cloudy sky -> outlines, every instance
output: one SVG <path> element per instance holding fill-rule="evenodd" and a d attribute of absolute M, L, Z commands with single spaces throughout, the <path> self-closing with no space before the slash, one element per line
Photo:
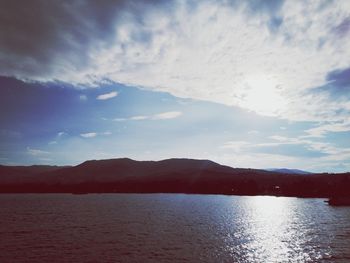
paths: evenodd
<path fill-rule="evenodd" d="M 350 0 L 317 0 L 307 1 L 289 0 L 209 1 L 92 1 L 84 0 L 62 1 L 33 0 L 29 1 L 3 0 L 0 5 L 0 164 L 76 164 L 88 159 L 128 157 L 140 160 L 156 160 L 174 157 L 209 159 L 236 167 L 268 168 L 277 167 L 297 168 L 312 171 L 340 172 L 350 170 Z"/>

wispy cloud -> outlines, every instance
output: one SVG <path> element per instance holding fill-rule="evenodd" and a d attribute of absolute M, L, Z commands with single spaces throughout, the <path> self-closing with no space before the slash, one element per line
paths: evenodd
<path fill-rule="evenodd" d="M 114 118 L 113 121 L 122 122 L 122 121 L 126 121 L 132 118 L 127 119 L 129 118 Z"/>
<path fill-rule="evenodd" d="M 280 136 L 278 135 L 268 137 L 273 141 L 267 142 L 254 143 L 246 141 L 229 141 L 223 144 L 220 148 L 225 149 L 233 150 L 235 152 L 252 152 L 252 150 L 261 148 L 262 147 L 270 147 L 270 148 L 283 146 L 298 145 L 304 148 L 309 151 L 315 151 L 327 155 L 331 156 L 336 155 L 342 155 L 346 154 L 346 157 L 350 152 L 350 148 L 343 148 L 334 146 L 332 143 L 328 142 L 314 141 L 315 140 L 306 139 L 303 137 L 296 137 L 296 138 Z"/>
<path fill-rule="evenodd" d="M 137 120 L 135 121 L 140 120 L 145 120 L 151 118 L 149 116 L 145 116 L 139 115 L 141 116 L 135 116 L 128 118 L 131 120 Z"/>
<path fill-rule="evenodd" d="M 92 138 L 97 136 L 97 133 L 95 132 L 90 132 L 88 133 L 84 133 L 80 134 L 81 137 L 86 138 Z"/>
<path fill-rule="evenodd" d="M 134 121 L 149 120 L 165 120 L 174 119 L 180 117 L 182 114 L 182 112 L 178 111 L 168 111 L 170 112 L 165 112 L 152 115 L 142 115 L 134 116 L 127 118 L 115 118 L 114 121 L 126 121 L 130 120 Z"/>
<path fill-rule="evenodd" d="M 338 122 L 324 123 L 319 124 L 317 127 L 309 129 L 305 131 L 309 135 L 304 136 L 305 138 L 309 137 L 313 137 L 320 138 L 325 137 L 327 133 L 334 132 L 349 132 L 350 130 L 350 118 L 349 121 Z"/>
<path fill-rule="evenodd" d="M 156 120 L 160 120 L 173 119 L 178 117 L 182 115 L 182 112 L 176 111 L 169 111 L 171 112 L 167 112 L 156 114 L 152 116 L 151 115 L 151 119 Z"/>
<path fill-rule="evenodd" d="M 344 149 L 333 146 L 331 143 L 325 142 L 316 141 L 304 139 L 303 137 L 298 137 L 294 138 L 275 135 L 275 136 L 268 137 L 276 142 L 272 142 L 262 143 L 258 144 L 257 147 L 267 147 L 265 146 L 273 147 L 277 147 L 283 145 L 299 145 L 306 148 L 307 150 L 320 152 L 321 153 L 329 155 L 333 154 L 337 154 L 344 151 Z"/>
<path fill-rule="evenodd" d="M 67 135 L 67 133 L 62 131 L 57 133 L 57 137 L 61 137 L 65 135 Z"/>
<path fill-rule="evenodd" d="M 28 147 L 27 148 L 27 152 L 29 155 L 36 156 L 40 156 L 50 154 L 50 152 L 41 150 L 39 149 L 35 149 Z"/>
<path fill-rule="evenodd" d="M 308 140 L 301 138 L 294 138 L 279 136 L 270 136 L 271 142 L 255 143 L 247 141 L 229 141 L 223 144 L 220 148 L 223 153 L 217 153 L 215 154 L 221 158 L 221 162 L 230 164 L 234 166 L 239 164 L 239 167 L 252 167 L 261 168 L 282 167 L 303 169 L 316 172 L 334 171 L 341 172 L 348 171 L 350 164 L 350 148 L 346 147 L 339 147 L 332 144 L 333 143 Z M 303 148 L 302 152 L 305 153 L 306 151 L 317 152 L 320 154 L 307 156 L 308 154 L 301 156 L 298 154 L 294 154 L 289 150 L 284 153 L 279 151 L 280 147 L 292 147 L 290 146 Z M 264 151 L 260 152 L 263 147 Z M 214 155 L 212 159 L 216 158 Z"/>
<path fill-rule="evenodd" d="M 118 92 L 114 91 L 109 93 L 99 95 L 96 99 L 99 100 L 106 100 L 116 97 L 118 94 Z"/>
<path fill-rule="evenodd" d="M 92 132 L 84 133 L 80 134 L 81 137 L 86 138 L 93 138 L 100 135 L 105 136 L 113 135 L 112 134 L 112 132 L 108 131 L 104 132 L 99 132 L 101 133 L 96 132 Z"/>

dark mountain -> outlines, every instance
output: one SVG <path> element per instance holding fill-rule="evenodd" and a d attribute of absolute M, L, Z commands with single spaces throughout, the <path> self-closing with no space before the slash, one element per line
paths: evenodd
<path fill-rule="evenodd" d="M 242 195 L 275 195 L 309 197 L 326 197 L 338 195 L 348 195 L 350 184 L 350 173 L 338 174 L 311 174 L 287 173 L 254 169 L 231 168 L 208 160 L 178 159 L 170 159 L 159 161 L 137 161 L 126 158 L 121 159 L 97 160 L 88 161 L 73 167 L 43 166 L 16 167 L 12 166 L 0 166 L 0 193 L 21 192 L 27 193 L 31 192 L 96 193 L 110 192 L 129 193 L 158 193 L 162 192 L 175 193 L 229 194 Z"/>
<path fill-rule="evenodd" d="M 265 170 L 270 171 L 277 172 L 287 174 L 313 174 L 310 172 L 297 169 L 280 168 L 273 168 L 271 169 L 267 169 Z"/>
<path fill-rule="evenodd" d="M 0 165 L 0 183 L 11 182 L 28 182 L 32 180 L 36 180 L 38 174 L 55 171 L 56 170 L 61 169 L 64 167 L 56 166 L 39 165 L 25 166 L 6 166 Z"/>

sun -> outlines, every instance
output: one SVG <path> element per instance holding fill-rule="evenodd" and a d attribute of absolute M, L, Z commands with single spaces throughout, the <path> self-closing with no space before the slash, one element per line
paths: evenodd
<path fill-rule="evenodd" d="M 249 109 L 259 114 L 265 115 L 274 116 L 278 115 L 286 106 L 286 99 L 282 96 L 281 92 L 281 88 L 279 82 L 277 78 L 266 74 L 257 74 L 249 76 L 245 79 L 244 84 L 242 95 L 241 106 L 245 108 Z"/>

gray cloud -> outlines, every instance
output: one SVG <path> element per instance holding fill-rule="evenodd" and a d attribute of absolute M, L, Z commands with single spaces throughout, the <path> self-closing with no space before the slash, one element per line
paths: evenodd
<path fill-rule="evenodd" d="M 137 2 L 119 0 L 89 1 L 69 0 L 57 1 L 35 0 L 31 1 L 9 0 L 0 1 L 0 74 L 4 76 L 13 76 L 23 79 L 34 79 L 51 80 L 67 72 L 79 72 L 92 63 L 94 58 L 89 55 L 95 49 L 105 48 L 111 43 L 110 38 L 115 37 L 115 27 L 120 19 L 124 19 L 131 14 L 137 18 L 139 13 L 146 8 L 152 7 L 157 1 Z"/>
<path fill-rule="evenodd" d="M 43 1 L 37 0 L 35 1 L 2 1 L 0 7 L 1 13 L 0 34 L 1 66 L 0 70 L 3 75 L 13 75 L 26 78 L 36 77 L 43 78 L 56 75 L 57 71 L 67 67 L 70 68 L 74 65 L 78 69 L 87 64 L 88 57 L 86 52 L 89 48 L 89 32 L 92 36 L 98 28 L 103 28 L 103 23 L 94 21 L 89 24 L 82 22 L 80 18 L 90 12 L 83 6 L 78 6 L 77 2 L 73 2 Z M 57 67 L 57 63 L 60 63 L 60 67 Z M 107 27 L 104 31 L 108 31 Z"/>
<path fill-rule="evenodd" d="M 145 0 L 141 1 L 113 0 L 96 1 L 92 0 L 69 0 L 57 1 L 35 0 L 30 1 L 12 0 L 5 0 L 0 2 L 0 75 L 30 80 L 49 81 L 56 80 L 60 76 L 66 74 L 80 73 L 92 65 L 95 58 L 91 54 L 96 50 L 106 49 L 115 42 L 117 36 L 116 31 L 118 23 L 132 20 L 133 25 L 138 24 L 143 30 L 135 30 L 129 34 L 132 42 L 146 44 L 152 41 L 152 32 L 143 26 L 146 18 L 142 15 L 149 9 L 160 9 L 164 12 L 171 12 L 173 6 L 179 3 L 175 1 Z M 284 1 L 278 0 L 265 1 L 259 0 L 252 0 L 247 2 L 246 7 L 247 12 L 258 13 L 264 12 L 275 14 L 280 8 Z M 278 18 L 272 17 L 271 27 L 276 28 L 282 21 Z M 188 9 L 196 9 L 197 3 L 190 0 L 186 5 Z M 241 1 L 228 1 L 230 5 L 239 6 Z"/>

